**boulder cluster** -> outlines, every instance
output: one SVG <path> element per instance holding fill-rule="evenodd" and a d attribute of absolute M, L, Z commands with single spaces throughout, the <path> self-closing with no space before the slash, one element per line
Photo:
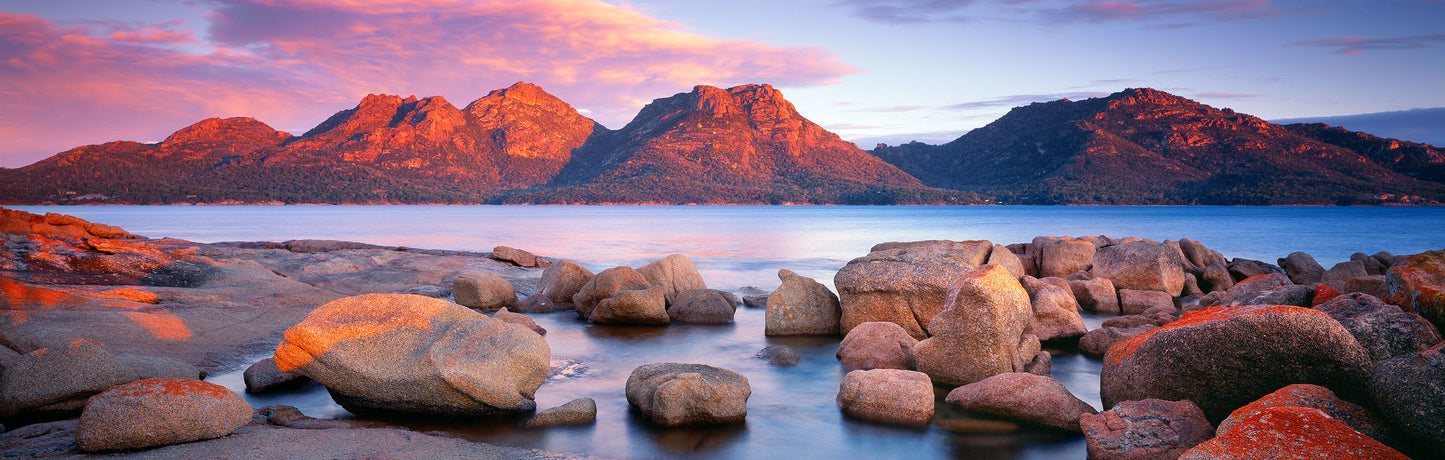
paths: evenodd
<path fill-rule="evenodd" d="M 908 390 L 907 384 L 926 377 L 931 384 L 953 387 L 944 402 L 970 413 L 1085 434 L 1091 458 L 1258 458 L 1264 452 L 1296 451 L 1313 455 L 1383 458 L 1445 449 L 1445 396 L 1439 313 L 1445 277 L 1445 250 L 1406 257 L 1359 253 L 1327 270 L 1307 254 L 1296 252 L 1274 263 L 1227 258 L 1197 242 L 1098 237 L 1038 237 L 1029 243 L 1004 246 L 985 241 L 929 241 L 877 244 L 868 255 L 852 260 L 836 275 L 842 335 L 836 356 L 849 372 L 838 395 L 839 406 L 852 417 L 915 427 L 929 424 L 932 393 Z M 1078 399 L 1050 376 L 1050 348 L 1077 351 L 1103 361 L 1100 382 L 1103 412 Z M 1115 314 L 1094 331 L 1085 327 L 1079 311 Z M 1306 437 L 1290 433 L 1323 420 L 1332 422 Z"/>
<path fill-rule="evenodd" d="M 1084 437 L 1090 458 L 1403 458 L 1445 452 L 1445 346 L 1440 331 L 1445 300 L 1445 250 L 1402 257 L 1358 254 L 1326 270 L 1307 254 L 1293 253 L 1272 263 L 1225 257 L 1197 242 L 1098 237 L 1040 237 L 1023 244 L 944 240 L 878 244 L 836 272 L 835 289 L 789 270 L 779 270 L 780 287 L 770 293 L 744 291 L 746 304 L 764 308 L 766 336 L 818 335 L 842 338 L 835 352 L 843 372 L 835 403 L 847 417 L 889 425 L 1006 431 L 1026 426 Z M 272 354 L 244 372 L 247 393 L 281 392 L 309 381 L 324 386 L 336 402 L 355 414 L 489 418 L 524 417 L 527 428 L 593 424 L 599 405 L 587 397 L 538 412 L 536 395 L 554 365 L 544 331 L 527 314 L 570 310 L 589 325 L 730 324 L 740 299 L 730 292 L 709 289 L 691 259 L 674 254 L 638 268 L 619 266 L 594 273 L 581 265 L 499 246 L 488 257 L 510 263 L 505 270 L 542 270 L 538 284 L 519 284 L 495 270 L 457 270 L 426 289 L 332 297 L 293 321 Z M 83 452 L 126 451 L 224 437 L 253 424 L 318 428 L 349 426 L 349 422 L 309 419 L 289 407 L 252 408 L 242 396 L 207 381 L 201 368 L 173 358 L 112 352 L 98 340 L 76 339 L 18 352 L 23 335 L 7 335 L 0 352 L 0 422 L 12 427 L 75 417 L 73 448 Z M 652 363 L 633 368 L 621 393 L 635 412 L 659 428 L 744 422 L 752 390 L 747 375 L 700 363 Z M 103 256 L 73 248 L 111 248 L 118 254 L 211 265 L 205 258 L 141 246 L 129 252 L 112 238 L 128 235 L 117 228 L 7 212 L 0 219 L 11 246 L 30 248 L 52 237 L 78 258 Z M 1101 359 L 1099 407 L 1093 407 L 1052 377 L 1052 351 Z M 83 291 L 55 291 L 0 276 L 4 306 L 30 301 L 76 308 Z M 804 358 L 786 345 L 771 345 L 754 355 L 784 373 Z M 120 306 L 156 305 L 159 295 L 149 290 L 101 291 Z M 358 250 L 326 243 L 286 243 L 284 250 L 296 253 Z M 1113 315 L 1092 331 L 1084 323 L 1084 311 Z M 43 256 L 33 264 L 13 273 L 45 274 Z"/>

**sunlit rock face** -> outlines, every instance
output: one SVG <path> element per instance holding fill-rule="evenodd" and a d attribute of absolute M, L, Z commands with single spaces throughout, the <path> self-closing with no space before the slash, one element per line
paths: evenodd
<path fill-rule="evenodd" d="M 307 376 L 327 387 L 339 404 L 355 413 L 401 413 L 475 416 L 534 411 L 536 390 L 546 378 L 551 354 L 547 343 L 537 333 L 525 327 L 494 319 L 467 308 L 442 300 L 406 294 L 370 294 L 339 299 L 314 309 L 305 319 L 285 332 L 285 336 L 274 355 L 279 370 Z"/>
<path fill-rule="evenodd" d="M 1105 97 L 1076 101 L 1062 100 L 1017 107 L 994 122 L 939 147 L 917 143 L 875 149 L 873 153 L 935 187 L 997 194 L 1008 203 L 1193 204 L 1343 204 L 1445 200 L 1445 188 L 1437 179 L 1444 164 L 1437 152 L 1401 147 L 1391 152 L 1387 143 L 1349 142 L 1337 133 L 1280 126 L 1249 115 L 1212 107 L 1162 91 L 1135 87 Z"/>

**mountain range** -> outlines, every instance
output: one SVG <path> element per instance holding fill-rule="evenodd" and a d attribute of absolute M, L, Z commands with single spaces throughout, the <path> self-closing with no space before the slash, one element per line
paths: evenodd
<path fill-rule="evenodd" d="M 1016 108 L 1000 119 L 941 146 L 913 143 L 864 151 L 805 118 L 771 85 L 744 85 L 726 89 L 707 86 L 653 101 L 622 129 L 609 130 L 533 84 L 519 83 L 458 107 L 443 98 L 370 95 L 299 136 L 281 132 L 251 118 L 204 119 L 155 144 L 120 141 L 75 148 L 22 168 L 0 170 L 0 204 L 342 203 L 521 203 L 974 204 L 1438 204 L 1445 199 L 1445 154 L 1430 145 L 1381 138 L 1318 124 L 1279 125 L 1150 89 L 1130 89 L 1102 98 L 1041 103 Z"/>

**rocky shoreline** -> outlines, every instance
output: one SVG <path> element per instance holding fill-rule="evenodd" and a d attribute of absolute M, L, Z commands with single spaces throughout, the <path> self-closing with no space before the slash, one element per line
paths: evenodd
<path fill-rule="evenodd" d="M 536 406 L 535 394 L 555 368 L 545 333 L 527 314 L 575 310 L 578 324 L 729 324 L 740 303 L 766 308 L 765 334 L 842 336 L 837 355 L 847 374 L 837 394 L 838 409 L 854 419 L 916 427 L 953 422 L 935 417 L 941 404 L 1004 422 L 1079 433 L 1094 458 L 1255 458 L 1267 451 L 1305 457 L 1427 458 L 1444 447 L 1445 365 L 1439 331 L 1445 318 L 1445 250 L 1405 257 L 1359 253 L 1327 270 L 1303 252 L 1269 262 L 1227 258 L 1197 242 L 1097 237 L 1041 237 L 1007 246 L 986 241 L 884 242 L 842 268 L 834 279 L 837 295 L 816 281 L 782 269 L 780 288 L 766 295 L 711 290 L 688 258 L 677 254 L 639 268 L 616 267 L 594 273 L 577 264 L 500 246 L 489 252 L 442 251 L 319 240 L 206 244 L 144 237 L 71 217 L 0 209 L 4 245 L 0 259 L 0 376 L 0 454 L 8 456 L 87 456 L 90 452 L 142 457 L 255 456 L 369 457 L 404 447 L 405 456 L 582 457 L 505 447 L 345 420 L 316 420 L 283 406 L 252 408 L 229 391 L 196 378 L 245 366 L 248 391 L 287 391 L 287 381 L 314 379 L 351 413 L 473 417 L 521 417 L 530 429 L 595 423 L 597 404 L 586 397 L 551 409 Z M 655 363 L 633 369 L 625 390 L 629 405 L 656 426 L 737 423 L 747 418 L 748 377 L 731 370 L 689 363 Z M 1102 359 L 1101 408 L 1091 407 L 1051 377 L 1048 348 L 1064 348 Z M 1118 315 L 1091 331 L 1080 318 L 1081 310 Z M 758 356 L 786 368 L 790 349 L 771 346 Z M 257 451 L 278 442 L 306 444 L 302 451 Z M 275 360 L 246 361 L 272 350 Z"/>

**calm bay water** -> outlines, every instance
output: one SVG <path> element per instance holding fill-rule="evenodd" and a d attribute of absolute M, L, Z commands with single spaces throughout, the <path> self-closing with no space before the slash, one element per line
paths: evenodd
<path fill-rule="evenodd" d="M 620 265 L 640 266 L 674 252 L 693 259 L 711 288 L 730 290 L 752 285 L 768 291 L 777 286 L 776 270 L 786 268 L 830 284 L 835 271 L 879 242 L 933 239 L 985 239 L 1004 244 L 1028 241 L 1039 235 L 1100 235 L 1166 239 L 1191 238 L 1230 256 L 1272 261 L 1294 251 L 1307 251 L 1328 268 L 1354 252 L 1407 254 L 1445 248 L 1445 208 L 1047 207 L 462 206 L 290 206 L 286 207 L 18 207 L 31 212 L 58 212 L 117 226 L 149 237 L 173 237 L 202 242 L 303 239 L 335 239 L 424 248 L 486 251 L 499 244 L 522 248 L 542 255 L 573 259 L 595 270 Z M 838 338 L 765 338 L 762 310 L 739 308 L 734 325 L 645 328 L 586 325 L 570 312 L 532 315 L 546 329 L 555 360 L 566 362 L 577 375 L 548 381 L 537 392 L 538 407 L 552 407 L 579 397 L 593 397 L 599 404 L 596 426 L 527 431 L 510 422 L 485 423 L 396 421 L 421 430 L 440 430 L 491 443 L 619 457 L 826 458 L 1084 458 L 1082 437 L 1031 431 L 1001 435 L 951 433 L 938 426 L 919 431 L 844 419 L 833 400 L 844 372 L 834 357 Z M 746 424 L 721 428 L 663 430 L 652 427 L 628 410 L 622 388 L 631 369 L 651 362 L 699 362 L 736 370 L 749 378 L 753 391 Z M 1052 375 L 1098 409 L 1098 362 L 1057 349 Z M 348 417 L 318 385 L 297 392 L 265 396 L 246 395 L 253 405 L 289 404 L 317 417 Z M 805 357 L 797 367 L 776 368 L 751 357 L 758 349 L 773 344 L 790 345 Z M 243 388 L 238 370 L 212 379 L 237 391 Z M 1086 322 L 1092 329 L 1106 318 L 1088 315 Z"/>

